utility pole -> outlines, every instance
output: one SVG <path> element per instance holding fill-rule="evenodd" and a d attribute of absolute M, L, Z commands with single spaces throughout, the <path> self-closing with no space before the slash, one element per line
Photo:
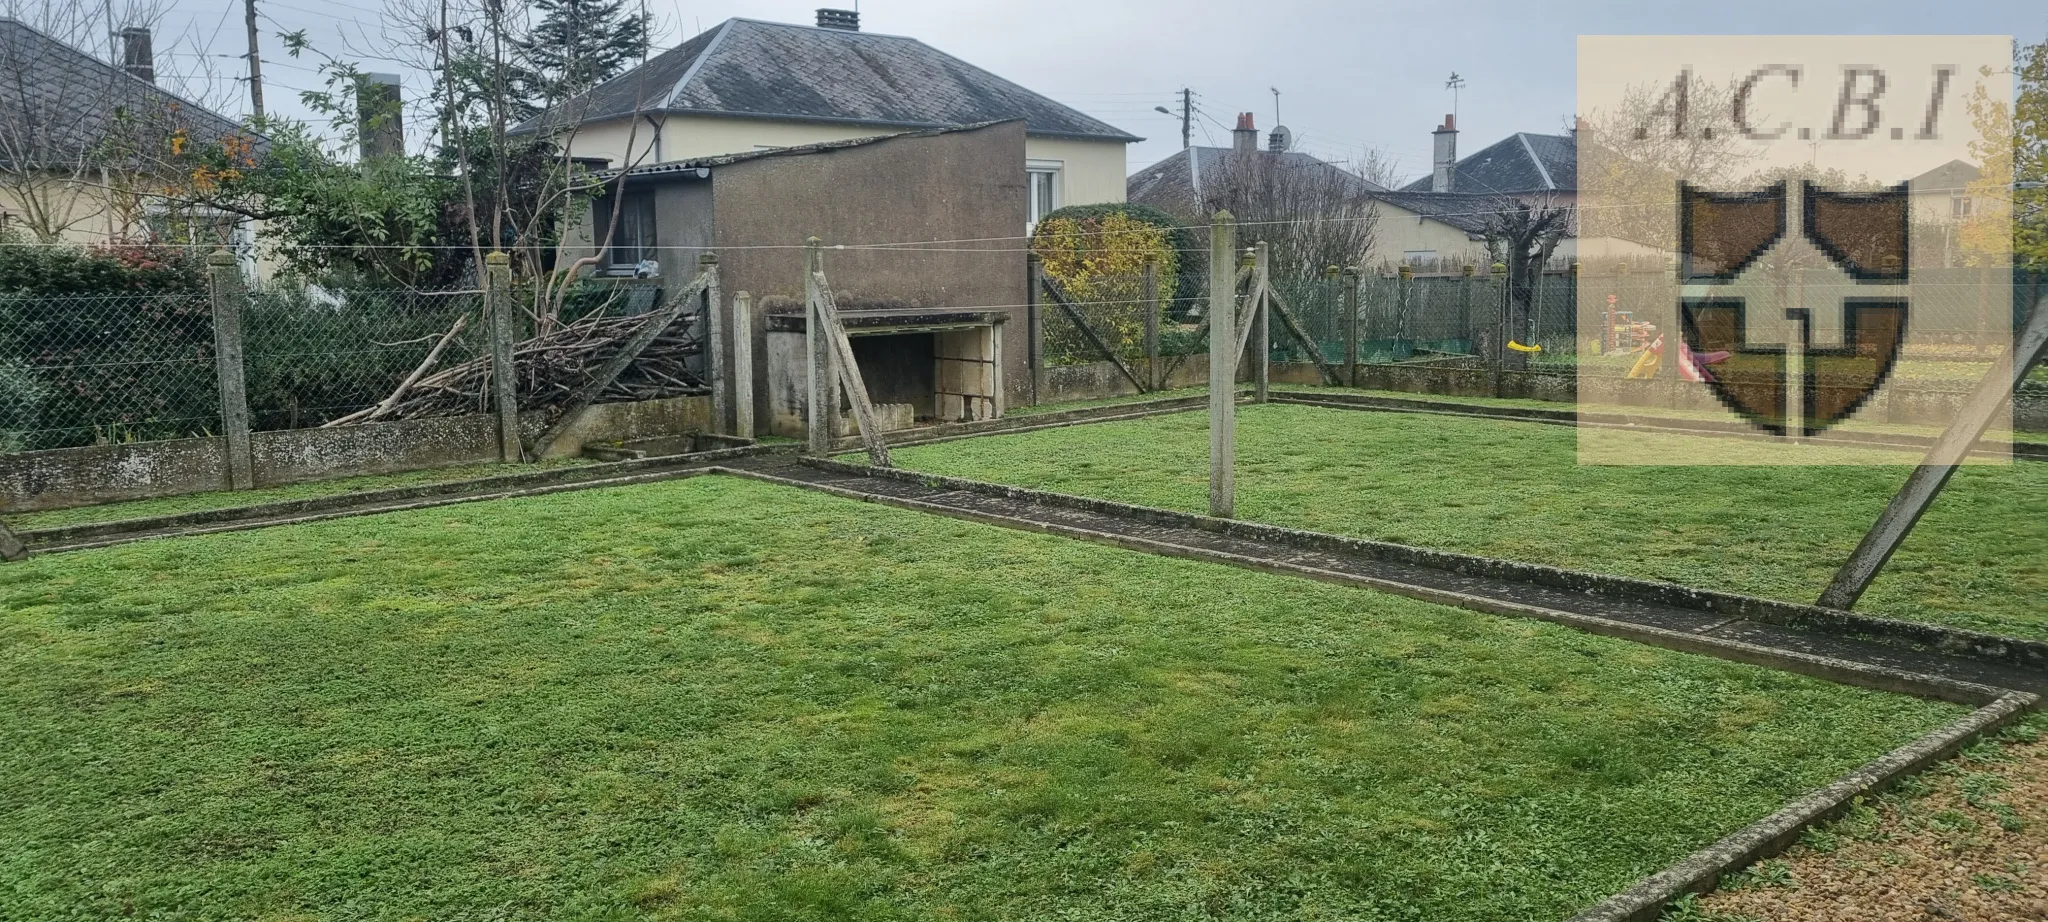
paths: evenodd
<path fill-rule="evenodd" d="M 257 19 L 256 0 L 244 0 L 248 48 L 247 58 L 253 122 L 260 123 L 264 117 L 264 107 Z"/>
<path fill-rule="evenodd" d="M 1192 88 L 1184 88 L 1181 92 L 1182 98 L 1180 116 L 1182 124 L 1183 148 L 1187 149 L 1191 147 L 1192 118 L 1193 113 L 1192 96 Z M 1175 114 L 1164 106 L 1155 106 L 1154 111 L 1170 116 Z"/>

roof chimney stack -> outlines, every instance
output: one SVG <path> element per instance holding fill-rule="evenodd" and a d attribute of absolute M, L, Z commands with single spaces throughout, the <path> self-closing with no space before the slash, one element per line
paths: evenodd
<path fill-rule="evenodd" d="M 856 32 L 860 31 L 858 11 L 820 8 L 817 12 L 816 24 L 817 28 Z"/>
<path fill-rule="evenodd" d="M 1444 193 L 1453 192 L 1456 157 L 1456 143 L 1457 131 L 1454 114 L 1446 114 L 1443 125 L 1433 132 L 1433 166 L 1430 191 Z"/>
<path fill-rule="evenodd" d="M 356 77 L 359 142 L 361 155 L 364 160 L 382 157 L 404 156 L 403 118 L 400 75 L 369 73 Z"/>
<path fill-rule="evenodd" d="M 1239 113 L 1236 127 L 1233 131 L 1233 150 L 1237 152 L 1256 152 L 1259 148 L 1259 134 L 1254 123 L 1254 114 L 1250 112 Z"/>
<path fill-rule="evenodd" d="M 120 30 L 119 36 L 122 43 L 122 68 L 127 72 L 143 80 L 154 83 L 153 49 L 151 29 L 141 27 L 127 27 Z"/>

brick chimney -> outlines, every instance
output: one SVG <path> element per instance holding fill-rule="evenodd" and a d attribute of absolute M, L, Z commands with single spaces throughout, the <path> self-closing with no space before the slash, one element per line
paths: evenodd
<path fill-rule="evenodd" d="M 860 28 L 858 11 L 821 8 L 816 11 L 816 24 L 817 28 L 859 32 Z"/>
<path fill-rule="evenodd" d="M 1256 152 L 1259 148 L 1259 133 L 1254 124 L 1254 114 L 1250 112 L 1239 113 L 1236 127 L 1233 131 L 1233 150 L 1237 152 Z"/>
<path fill-rule="evenodd" d="M 356 82 L 359 147 L 363 159 L 403 156 L 405 152 L 403 129 L 403 109 L 399 74 L 366 73 L 358 76 Z"/>
<path fill-rule="evenodd" d="M 120 30 L 119 35 L 122 45 L 122 69 L 143 80 L 154 83 L 153 48 L 151 29 L 140 27 L 127 27 Z"/>
<path fill-rule="evenodd" d="M 1457 160 L 1456 149 L 1457 131 L 1454 114 L 1446 114 L 1443 125 L 1433 132 L 1433 166 L 1431 184 L 1431 192 L 1452 192 L 1454 184 L 1454 168 Z"/>

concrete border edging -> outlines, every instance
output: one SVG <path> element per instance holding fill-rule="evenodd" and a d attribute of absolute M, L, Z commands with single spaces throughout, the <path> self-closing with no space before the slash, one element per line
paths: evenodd
<path fill-rule="evenodd" d="M 1469 575 L 1492 577 L 1627 600 L 1709 612 L 1897 646 L 1918 648 L 2035 669 L 2048 668 L 2048 643 L 1931 624 L 1900 621 L 1739 594 L 1415 547 L 1154 508 L 900 469 L 884 469 L 826 459 L 803 458 L 806 465 L 841 473 L 881 477 L 1010 498 L 1047 506 L 1115 515 L 1161 525 L 1191 528 L 1318 551 L 1340 553 Z"/>
<path fill-rule="evenodd" d="M 1129 549 L 1373 589 L 1418 600 L 1497 615 L 1546 621 L 1584 632 L 1627 639 L 1647 645 L 1805 675 L 1837 683 L 1976 706 L 1998 699 L 2007 689 L 1955 679 L 1574 612 L 1326 569 L 1296 562 L 1259 558 L 1213 549 L 1169 543 L 1143 537 L 1000 516 L 918 500 L 790 479 L 759 471 L 719 467 L 714 472 L 838 495 L 842 497 L 1015 529 L 1063 535 Z"/>
<path fill-rule="evenodd" d="M 951 441 L 987 435 L 1011 434 L 1066 427 L 1079 424 L 1123 421 L 1196 410 L 1206 406 L 1206 396 L 1141 400 L 1038 414 L 1018 414 L 996 419 L 959 423 L 948 423 L 887 433 L 885 439 L 891 448 L 906 447 Z M 834 453 L 859 451 L 864 445 L 857 436 L 834 438 L 831 449 Z"/>
<path fill-rule="evenodd" d="M 700 470 L 707 463 L 778 452 L 776 446 L 749 446 L 699 453 L 496 476 L 237 507 L 232 507 L 109 522 L 89 523 L 23 532 L 19 535 L 32 556 L 112 546 L 151 538 L 199 535 L 386 512 L 655 481 Z"/>
<path fill-rule="evenodd" d="M 2037 696 L 2023 692 L 2009 692 L 1960 719 L 1919 738 L 1860 767 L 1831 784 L 1800 797 L 1770 815 L 1702 849 L 1571 917 L 1567 922 L 1656 922 L 1671 902 L 1686 895 L 1711 891 L 1723 876 L 1786 850 L 1809 828 L 1846 812 L 1858 799 L 1882 793 L 1904 777 L 1915 774 L 1952 755 L 1975 740 L 2014 722 L 2039 703 Z"/>

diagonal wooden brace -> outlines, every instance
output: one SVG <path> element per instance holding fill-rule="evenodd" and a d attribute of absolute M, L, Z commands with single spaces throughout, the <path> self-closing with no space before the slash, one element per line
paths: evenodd
<path fill-rule="evenodd" d="M 10 562 L 25 559 L 28 555 L 26 547 L 4 522 L 0 522 L 0 561 Z"/>
<path fill-rule="evenodd" d="M 1936 441 L 1817 600 L 1819 606 L 1847 610 L 1854 605 L 1917 524 L 1989 426 L 1995 414 L 2048 351 L 2048 297 L 2043 297 L 2034 307 L 2028 324 L 2015 339 L 2008 362 L 1997 362 L 1966 401 L 1957 417 Z"/>
<path fill-rule="evenodd" d="M 1324 358 L 1318 345 L 1312 340 L 1286 303 L 1277 293 L 1268 289 L 1269 307 L 1281 320 L 1290 333 L 1301 343 L 1318 368 L 1327 384 L 1335 387 L 1343 383 L 1335 366 Z"/>
<path fill-rule="evenodd" d="M 880 431 L 876 415 L 829 284 L 823 272 L 813 272 L 815 293 L 814 317 L 819 321 L 836 358 L 837 371 L 860 428 L 860 434 L 871 464 L 877 467 L 893 467 L 887 445 Z"/>
<path fill-rule="evenodd" d="M 1088 322 L 1085 317 L 1071 302 L 1059 282 L 1049 277 L 1044 277 L 1045 290 L 1048 296 L 1076 326 L 1091 346 L 1103 355 L 1142 393 L 1151 391 L 1107 344 Z"/>

